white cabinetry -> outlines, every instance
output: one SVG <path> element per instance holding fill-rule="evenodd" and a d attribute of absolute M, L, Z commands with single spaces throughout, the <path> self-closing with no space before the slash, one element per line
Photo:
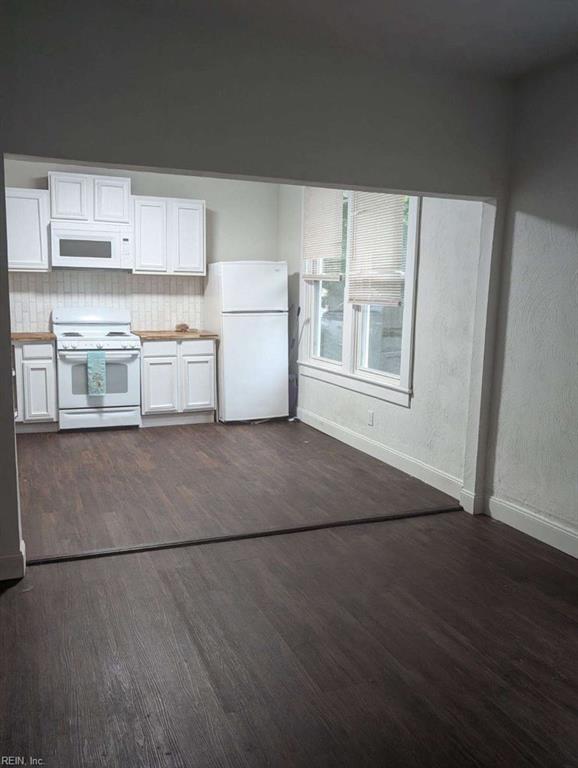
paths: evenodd
<path fill-rule="evenodd" d="M 14 406 L 16 422 L 24 423 L 47 422 L 55 422 L 57 417 L 56 384 L 56 374 L 54 354 L 54 347 L 52 343 L 23 343 L 19 342 L 14 344 L 13 358 L 15 381 L 15 401 Z"/>
<path fill-rule="evenodd" d="M 131 207 L 130 202 L 131 182 L 130 178 L 68 173 L 48 172 L 52 219 L 95 222 L 130 223 L 131 217 Z"/>
<path fill-rule="evenodd" d="M 66 173 L 49 172 L 48 176 L 51 202 L 51 219 L 83 220 L 88 221 L 90 217 L 92 194 L 91 178 L 89 175 Z"/>
<path fill-rule="evenodd" d="M 177 356 L 172 357 L 152 357 L 143 359 L 143 369 L 142 396 L 143 413 L 147 414 L 162 413 L 173 413 L 178 411 L 178 373 Z"/>
<path fill-rule="evenodd" d="M 180 399 L 180 410 L 184 412 L 198 410 L 210 410 L 215 408 L 215 399 L 214 395 L 215 385 L 215 355 L 182 355 L 180 362 L 181 376 Z"/>
<path fill-rule="evenodd" d="M 205 224 L 205 201 L 168 198 L 134 196 L 135 214 L 135 272 L 155 272 L 172 274 L 206 275 Z"/>
<path fill-rule="evenodd" d="M 135 272 L 167 272 L 167 207 L 166 200 L 162 198 L 144 197 L 134 197 L 135 215 Z"/>
<path fill-rule="evenodd" d="M 202 201 L 169 199 L 168 214 L 169 218 L 168 235 L 168 249 L 170 256 L 169 268 L 174 272 L 205 275 L 205 207 Z"/>
<path fill-rule="evenodd" d="M 131 183 L 129 178 L 98 176 L 94 178 L 94 221 L 129 223 L 131 218 L 131 210 L 130 199 Z"/>
<path fill-rule="evenodd" d="M 167 414 L 185 414 L 191 412 L 209 411 L 213 412 L 216 406 L 215 341 L 199 339 L 182 341 L 144 341 L 142 348 L 142 415 Z"/>
<path fill-rule="evenodd" d="M 48 228 L 49 216 L 48 191 L 12 188 L 6 188 L 6 214 L 8 269 L 14 271 L 48 271 L 49 267 L 48 250 Z"/>

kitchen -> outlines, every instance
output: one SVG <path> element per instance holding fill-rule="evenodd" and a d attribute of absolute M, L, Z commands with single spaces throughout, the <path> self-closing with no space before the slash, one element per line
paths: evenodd
<path fill-rule="evenodd" d="M 326 349 L 337 349 L 333 340 L 342 333 L 344 304 L 341 276 L 305 274 L 301 266 L 312 232 L 326 235 L 328 220 L 335 231 L 329 236 L 341 242 L 342 202 L 349 194 L 333 190 L 304 191 L 302 186 L 61 163 L 28 158 L 6 158 L 5 165 L 15 411 L 23 527 L 30 562 L 272 531 L 456 507 L 455 498 L 327 436 L 294 418 L 297 412 L 297 356 L 315 328 Z M 328 302 L 317 293 L 318 321 L 299 319 L 299 295 L 316 285 L 335 298 Z M 358 504 L 361 480 L 369 471 L 379 492 Z M 402 341 L 395 333 L 380 334 L 390 346 Z M 313 224 L 303 233 L 304 205 Z M 340 259 L 326 259 L 325 271 L 331 271 Z M 312 377 L 323 375 L 314 363 L 307 371 Z M 324 369 L 336 370 L 333 360 L 323 360 Z"/>

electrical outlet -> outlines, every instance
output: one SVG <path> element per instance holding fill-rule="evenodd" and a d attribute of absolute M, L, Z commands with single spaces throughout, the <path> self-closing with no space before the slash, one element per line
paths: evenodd
<path fill-rule="evenodd" d="M 368 418 L 367 420 L 368 426 L 374 426 L 374 411 L 372 410 L 368 410 Z"/>

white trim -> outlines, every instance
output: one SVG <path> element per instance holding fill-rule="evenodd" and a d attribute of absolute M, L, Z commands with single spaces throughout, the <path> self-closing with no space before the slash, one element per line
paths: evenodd
<path fill-rule="evenodd" d="M 485 496 L 490 417 L 491 418 L 494 353 L 496 338 L 496 326 L 499 304 L 500 274 L 503 238 L 504 202 L 487 201 L 482 204 L 475 304 L 473 309 L 474 327 L 468 392 L 468 410 L 464 458 L 464 487 L 473 498 Z M 483 497 L 482 505 L 487 507 L 487 500 Z"/>
<path fill-rule="evenodd" d="M 410 475 L 421 480 L 458 500 L 462 486 L 462 480 L 410 456 L 364 436 L 327 419 L 302 408 L 298 408 L 297 413 L 298 418 L 306 424 L 339 440 L 379 460 L 405 472 Z"/>
<path fill-rule="evenodd" d="M 524 507 L 520 505 L 491 495 L 489 499 L 489 516 L 514 528 L 571 556 L 578 558 L 578 530 L 563 523 L 547 517 L 542 514 Z"/>
<path fill-rule="evenodd" d="M 9 580 L 20 579 L 24 576 L 26 568 L 26 557 L 25 542 L 21 539 L 19 552 L 14 554 L 0 556 L 0 581 Z"/>
<path fill-rule="evenodd" d="M 460 494 L 460 502 L 464 510 L 469 513 L 475 515 L 485 513 L 485 498 L 483 494 L 475 494 L 462 487 Z"/>
<path fill-rule="evenodd" d="M 371 397 L 389 402 L 406 408 L 410 408 L 411 393 L 401 388 L 393 382 L 389 383 L 387 379 L 376 378 L 375 380 L 346 372 L 342 370 L 331 370 L 327 367 L 308 361 L 298 361 L 300 375 L 327 383 Z"/>
<path fill-rule="evenodd" d="M 20 422 L 15 423 L 15 433 L 18 434 L 41 433 L 50 433 L 59 431 L 59 424 L 53 421 L 53 422 L 24 423 Z"/>
<path fill-rule="evenodd" d="M 209 411 L 205 411 L 193 413 L 187 413 L 148 415 L 143 415 L 141 424 L 142 428 L 186 425 L 204 423 L 215 423 L 215 410 Z"/>

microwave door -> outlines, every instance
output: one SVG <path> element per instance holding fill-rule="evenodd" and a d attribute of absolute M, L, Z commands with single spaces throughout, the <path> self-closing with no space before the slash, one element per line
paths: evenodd
<path fill-rule="evenodd" d="M 80 226 L 69 228 L 64 225 L 51 224 L 52 266 L 57 267 L 94 268 L 121 268 L 121 233 L 119 228 L 96 229 Z"/>

